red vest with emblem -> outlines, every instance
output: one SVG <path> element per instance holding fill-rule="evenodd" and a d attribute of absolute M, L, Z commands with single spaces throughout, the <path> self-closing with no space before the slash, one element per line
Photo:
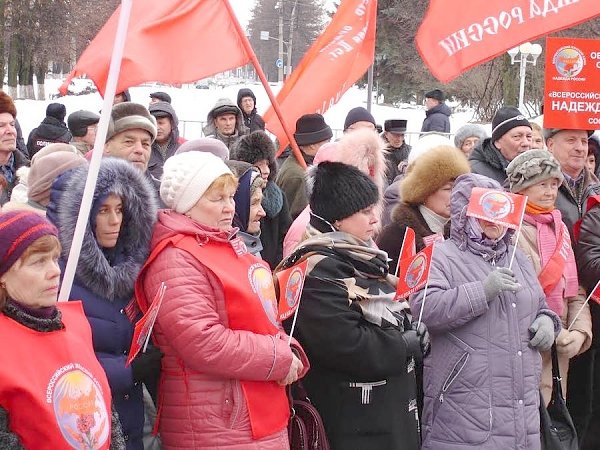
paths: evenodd
<path fill-rule="evenodd" d="M 80 302 L 65 302 L 57 305 L 62 314 L 63 330 L 40 332 L 29 328 L 0 313 L 0 340 L 2 344 L 2 363 L 0 367 L 0 406 L 8 412 L 9 430 L 16 434 L 26 449 L 37 449 L 48 448 L 59 449 L 82 448 L 98 450 L 109 449 L 111 433 L 111 392 L 106 376 L 93 351 L 91 330 Z"/>
<path fill-rule="evenodd" d="M 277 335 L 279 331 L 277 320 L 277 306 L 271 270 L 265 262 L 248 253 L 239 239 L 229 242 L 218 242 L 211 240 L 200 243 L 192 236 L 179 235 L 163 240 L 154 248 L 137 280 L 135 289 L 137 302 L 144 313 L 149 307 L 142 285 L 143 272 L 164 248 L 170 245 L 187 251 L 212 272 L 219 280 L 223 288 L 229 327 L 234 330 L 244 330 L 263 335 Z M 290 409 L 285 389 L 274 381 L 252 381 L 242 380 L 241 383 L 249 414 L 253 438 L 257 439 L 274 434 L 287 426 Z"/>

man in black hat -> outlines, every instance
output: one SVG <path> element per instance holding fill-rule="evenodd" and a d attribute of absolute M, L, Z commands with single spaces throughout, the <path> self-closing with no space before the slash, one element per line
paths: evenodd
<path fill-rule="evenodd" d="M 445 94 L 439 89 L 435 89 L 426 93 L 425 96 L 426 118 L 424 119 L 421 131 L 424 132 L 431 132 L 450 133 L 450 125 L 449 118 L 451 114 L 451 110 L 445 103 Z"/>
<path fill-rule="evenodd" d="M 93 149 L 98 123 L 100 119 L 99 115 L 91 111 L 80 110 L 70 114 L 67 120 L 68 128 L 72 135 L 72 139 L 70 143 L 77 148 L 77 149 L 83 156 L 91 150 Z"/>
<path fill-rule="evenodd" d="M 42 148 L 51 143 L 70 143 L 72 136 L 64 121 L 66 114 L 66 108 L 63 104 L 57 103 L 50 103 L 46 109 L 46 116 L 38 127 L 34 128 L 29 135 L 27 144 L 28 156 L 30 159 Z"/>
<path fill-rule="evenodd" d="M 171 104 L 171 99 L 170 95 L 165 92 L 159 91 L 150 94 L 150 106 L 154 103 L 161 102 L 165 102 Z"/>
<path fill-rule="evenodd" d="M 241 136 L 248 134 L 249 130 L 244 124 L 242 113 L 236 104 L 231 100 L 227 98 L 219 98 L 207 116 L 207 124 L 203 130 L 205 137 L 211 137 L 222 141 L 228 148 L 231 153 L 235 144 Z"/>
<path fill-rule="evenodd" d="M 386 149 L 388 153 L 386 155 L 387 173 L 388 185 L 392 184 L 394 180 L 399 174 L 400 172 L 398 167 L 401 162 L 406 160 L 412 147 L 405 143 L 404 138 L 407 127 L 407 120 L 401 119 L 392 119 L 384 121 L 384 130 L 383 137 L 387 145 Z"/>
<path fill-rule="evenodd" d="M 506 178 L 506 166 L 520 153 L 530 150 L 532 143 L 532 130 L 531 125 L 527 119 L 515 106 L 504 106 L 497 111 L 492 120 L 492 137 L 481 140 L 469 157 L 472 172 L 492 178 L 502 184 Z"/>
<path fill-rule="evenodd" d="M 285 194 L 289 204 L 290 213 L 294 220 L 304 209 L 308 204 L 308 198 L 306 190 L 305 171 L 299 163 L 292 152 L 283 163 L 277 177 L 276 182 Z M 318 114 L 307 114 L 300 117 L 296 123 L 296 130 L 294 137 L 300 149 L 306 165 L 309 166 L 313 163 L 314 157 L 321 146 L 330 141 L 333 135 L 331 128 L 326 124 L 322 115 Z"/>

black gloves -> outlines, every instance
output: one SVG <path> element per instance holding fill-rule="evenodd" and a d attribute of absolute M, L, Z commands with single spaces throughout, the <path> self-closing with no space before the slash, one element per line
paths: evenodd
<path fill-rule="evenodd" d="M 157 347 L 149 347 L 145 353 L 139 353 L 131 363 L 133 382 L 143 382 L 149 379 L 155 378 L 157 374 L 159 374 L 161 365 L 161 361 L 163 354 Z"/>
<path fill-rule="evenodd" d="M 402 334 L 407 350 L 408 356 L 413 356 L 418 363 L 430 353 L 430 338 L 426 326 L 421 322 L 417 327 L 417 322 L 413 322 L 410 330 L 403 332 Z"/>

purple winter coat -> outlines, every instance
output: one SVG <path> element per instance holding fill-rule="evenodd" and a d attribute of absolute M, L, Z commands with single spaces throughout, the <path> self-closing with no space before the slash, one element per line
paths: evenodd
<path fill-rule="evenodd" d="M 541 357 L 538 351 L 529 346 L 530 337 L 528 328 L 539 314 L 548 314 L 555 323 L 555 334 L 561 329 L 558 318 L 548 307 L 531 263 L 521 251 L 517 250 L 512 269 L 522 288 L 516 293 L 505 291 L 488 303 L 484 294 L 483 281 L 495 266 L 507 267 L 514 247 L 509 245 L 510 233 L 500 240 L 494 248 L 468 241 L 467 232 L 469 226 L 465 212 L 473 186 L 501 189 L 498 183 L 482 175 L 466 174 L 457 178 L 451 197 L 451 239 L 435 245 L 423 315 L 423 319 L 431 335 L 431 354 L 424 361 L 423 449 L 447 450 L 472 449 L 539 449 L 541 445 L 539 431 L 539 388 L 541 372 Z M 412 297 L 410 302 L 413 314 L 418 315 L 423 304 L 423 290 Z"/>

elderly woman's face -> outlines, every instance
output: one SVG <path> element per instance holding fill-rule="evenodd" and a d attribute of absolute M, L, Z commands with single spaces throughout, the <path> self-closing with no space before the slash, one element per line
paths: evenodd
<path fill-rule="evenodd" d="M 59 289 L 60 277 L 60 269 L 58 265 L 58 260 L 60 253 L 59 249 L 51 251 L 33 253 L 26 257 L 18 260 L 4 275 L 0 280 L 5 286 L 9 297 L 15 301 L 31 308 L 40 308 L 54 305 L 56 303 Z"/>
<path fill-rule="evenodd" d="M 505 231 L 505 227 L 501 225 L 491 222 L 486 221 L 481 219 L 478 219 L 480 225 L 482 229 L 483 233 L 488 239 L 495 240 L 499 239 L 504 235 Z"/>
<path fill-rule="evenodd" d="M 468 157 L 472 152 L 473 150 L 480 140 L 479 137 L 473 136 L 472 136 L 465 139 L 461 147 L 461 151 Z"/>
<path fill-rule="evenodd" d="M 186 215 L 201 224 L 227 231 L 231 229 L 235 210 L 234 196 L 236 187 L 226 186 L 222 188 L 209 189 L 188 212 Z"/>
<path fill-rule="evenodd" d="M 560 184 L 558 178 L 548 178 L 550 179 L 543 180 L 519 192 L 519 193 L 528 197 L 528 201 L 540 207 L 548 209 L 554 207 Z"/>

